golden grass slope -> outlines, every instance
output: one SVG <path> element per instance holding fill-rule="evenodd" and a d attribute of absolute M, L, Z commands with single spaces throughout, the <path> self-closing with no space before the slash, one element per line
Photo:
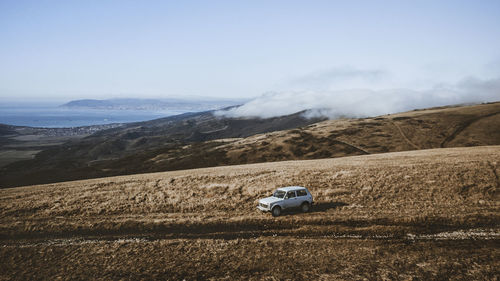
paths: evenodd
<path fill-rule="evenodd" d="M 426 150 L 331 159 L 281 162 L 210 168 L 115 177 L 0 190 L 0 232 L 3 238 L 13 238 L 23 236 L 50 237 L 86 234 L 159 233 L 163 234 L 182 233 L 187 234 L 243 231 L 261 233 L 268 227 L 273 231 L 316 233 L 333 230 L 344 231 L 356 230 L 358 225 L 366 226 L 375 232 L 380 229 L 390 231 L 391 225 L 403 232 L 408 228 L 435 226 L 472 227 L 476 225 L 497 225 L 500 212 L 499 190 L 500 146 L 481 147 Z M 310 189 L 315 198 L 315 211 L 308 214 L 288 215 L 276 219 L 257 211 L 255 207 L 258 199 L 268 195 L 276 188 L 289 185 L 303 185 Z"/>
<path fill-rule="evenodd" d="M 500 144 L 500 103 L 492 103 L 479 105 L 426 109 L 368 118 L 352 119 L 329 120 L 313 124 L 301 129 L 274 132 L 266 134 L 262 134 L 231 142 L 225 146 L 216 149 L 226 150 L 229 157 L 235 163 L 243 159 L 252 162 L 272 161 L 290 159 L 313 159 L 390 152 L 447 147 L 463 147 Z"/>
<path fill-rule="evenodd" d="M 402 152 L 329 159 L 280 162 L 199 169 L 115 177 L 0 190 L 0 280 L 53 279 L 101 280 L 120 279 L 127 280 L 150 279 L 177 280 L 482 280 L 496 280 L 500 273 L 499 223 L 500 219 L 499 181 L 500 167 L 500 145 L 468 148 L 451 148 Z M 289 213 L 277 218 L 256 211 L 256 202 L 277 187 L 287 185 L 303 185 L 308 187 L 315 197 L 316 205 L 311 213 Z"/>
<path fill-rule="evenodd" d="M 450 147 L 464 147 L 490 145 L 500 145 L 500 102 L 476 105 L 433 108 L 367 118 L 351 119 L 338 119 L 319 122 L 302 128 L 265 133 L 243 138 L 222 139 L 208 142 L 213 146 L 206 149 L 206 154 L 214 156 L 202 159 L 206 166 L 228 165 L 290 160 L 317 159 L 402 151 Z M 176 165 L 183 167 L 198 167 L 200 163 L 198 153 L 191 153 L 191 146 L 185 146 L 180 154 L 176 151 L 159 152 L 148 159 L 145 163 L 151 163 L 152 170 L 159 167 L 168 170 L 176 169 Z"/>
<path fill-rule="evenodd" d="M 500 251 L 497 240 L 392 241 L 361 239 L 333 239 L 327 236 L 315 239 L 282 237 L 277 236 L 242 239 L 163 239 L 157 240 L 135 239 L 64 241 L 18 246 L 7 245 L 0 248 L 0 269 L 2 273 L 0 280 L 158 280 L 498 280 Z"/>

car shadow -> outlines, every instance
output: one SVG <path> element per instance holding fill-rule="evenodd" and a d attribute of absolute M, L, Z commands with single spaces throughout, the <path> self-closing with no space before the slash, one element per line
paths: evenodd
<path fill-rule="evenodd" d="M 344 202 L 320 202 L 313 204 L 313 205 L 311 212 L 322 212 L 326 211 L 330 209 L 334 209 L 340 207 L 346 206 L 350 205 Z"/>
<path fill-rule="evenodd" d="M 340 207 L 346 206 L 350 205 L 344 202 L 317 202 L 319 203 L 314 203 L 311 209 L 308 213 L 325 212 L 331 209 L 334 209 Z M 284 210 L 282 214 L 280 215 L 284 216 L 289 215 L 302 214 L 301 210 L 299 209 L 292 209 L 290 210 Z"/>

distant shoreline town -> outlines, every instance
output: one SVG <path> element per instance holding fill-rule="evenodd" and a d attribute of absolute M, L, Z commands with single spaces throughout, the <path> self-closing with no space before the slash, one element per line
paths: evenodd
<path fill-rule="evenodd" d="M 243 100 L 219 99 L 196 100 L 172 99 L 145 99 L 123 98 L 117 99 L 105 99 L 101 100 L 95 99 L 84 99 L 71 101 L 60 106 L 64 108 L 82 108 L 89 109 L 112 110 L 143 110 L 147 111 L 170 110 L 199 111 L 219 109 L 240 104 L 244 102 Z"/>

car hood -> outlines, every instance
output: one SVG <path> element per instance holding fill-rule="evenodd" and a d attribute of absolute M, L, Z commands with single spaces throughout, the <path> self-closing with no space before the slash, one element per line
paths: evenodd
<path fill-rule="evenodd" d="M 260 203 L 266 204 L 270 204 L 283 200 L 283 199 L 271 196 L 272 197 L 267 197 L 259 200 Z"/>

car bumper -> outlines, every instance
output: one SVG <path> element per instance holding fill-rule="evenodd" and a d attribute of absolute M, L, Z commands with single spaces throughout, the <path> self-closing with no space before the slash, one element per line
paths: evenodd
<path fill-rule="evenodd" d="M 264 212 L 268 212 L 271 210 L 268 208 L 263 207 L 259 205 L 258 204 L 257 209 L 259 209 L 259 210 Z"/>

